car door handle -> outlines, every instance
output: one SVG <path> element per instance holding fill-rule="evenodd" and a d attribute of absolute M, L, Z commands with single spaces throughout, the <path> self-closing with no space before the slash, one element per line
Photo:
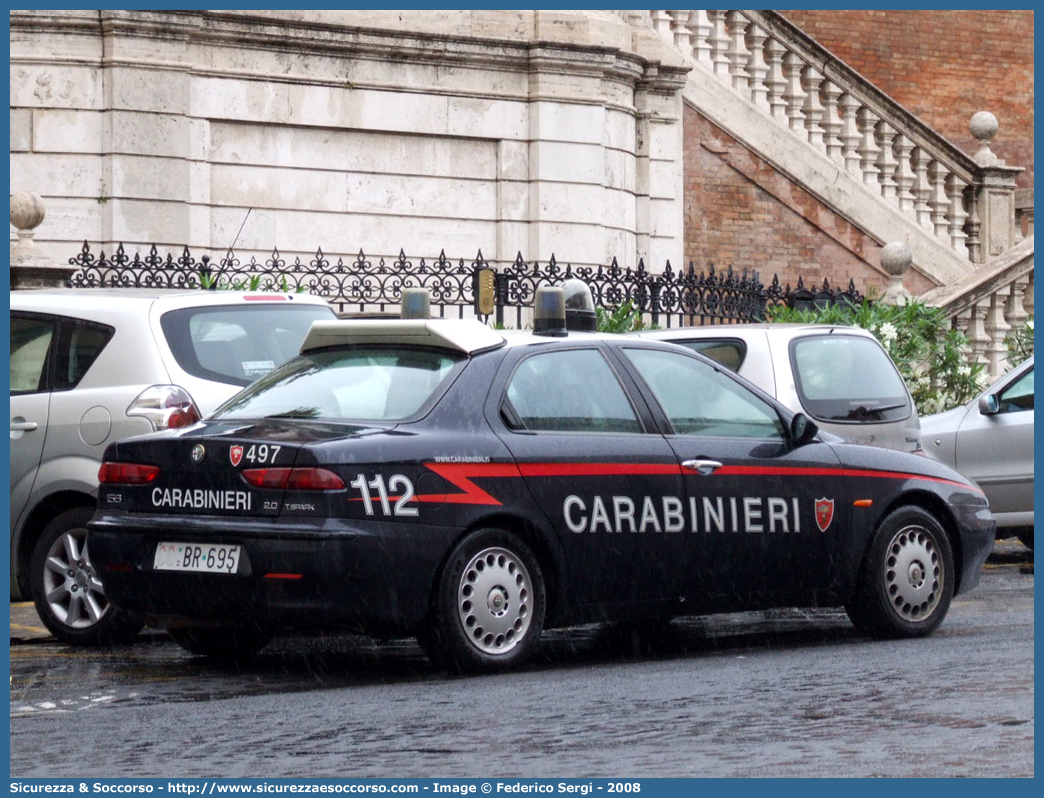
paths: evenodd
<path fill-rule="evenodd" d="M 17 422 L 12 420 L 10 424 L 10 431 L 32 431 L 38 429 L 38 424 L 35 422 L 24 422 L 26 421 Z"/>
<path fill-rule="evenodd" d="M 717 469 L 723 467 L 721 462 L 708 459 L 695 459 L 682 462 L 683 469 L 695 471 L 701 475 L 710 475 Z"/>

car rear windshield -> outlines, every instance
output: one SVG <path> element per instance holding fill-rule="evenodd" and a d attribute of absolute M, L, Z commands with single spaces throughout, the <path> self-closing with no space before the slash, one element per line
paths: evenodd
<path fill-rule="evenodd" d="M 161 327 L 178 365 L 192 376 L 224 383 L 245 386 L 296 355 L 313 321 L 333 319 L 333 312 L 325 306 L 269 302 L 259 302 L 251 305 L 203 306 L 169 311 L 160 318 Z"/>
<path fill-rule="evenodd" d="M 822 421 L 857 423 L 895 421 L 908 417 L 913 410 L 904 382 L 888 355 L 874 339 L 835 333 L 794 339 L 791 345 L 791 357 L 796 385 L 802 405 L 809 414 Z"/>
<path fill-rule="evenodd" d="M 397 421 L 412 417 L 429 407 L 462 366 L 464 360 L 462 356 L 442 350 L 395 347 L 366 346 L 313 352 L 295 359 L 264 377 L 219 408 L 212 417 L 225 419 L 288 418 L 365 421 Z"/>

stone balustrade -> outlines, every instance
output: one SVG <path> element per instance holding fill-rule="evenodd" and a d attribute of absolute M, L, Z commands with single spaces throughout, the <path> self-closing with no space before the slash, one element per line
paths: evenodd
<path fill-rule="evenodd" d="M 1010 330 L 1021 327 L 1034 312 L 1034 242 L 1031 234 L 999 257 L 952 285 L 934 289 L 919 297 L 922 301 L 945 309 L 955 327 L 967 334 L 971 348 L 970 359 L 985 364 L 991 378 L 996 378 L 1008 371 L 1007 352 L 1004 340 Z"/>
<path fill-rule="evenodd" d="M 620 11 L 621 16 L 635 27 L 651 27 L 680 50 L 683 56 L 733 89 L 782 127 L 856 178 L 868 191 L 884 199 L 965 260 L 981 265 L 1016 243 L 1015 178 L 1022 169 L 1007 167 L 989 148 L 998 126 L 993 115 L 983 111 L 974 115 L 969 128 L 981 146 L 975 156 L 967 156 L 774 11 L 678 11 Z"/>

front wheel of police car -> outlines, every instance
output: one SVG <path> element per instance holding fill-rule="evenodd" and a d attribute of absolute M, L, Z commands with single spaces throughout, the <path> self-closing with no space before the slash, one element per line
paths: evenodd
<path fill-rule="evenodd" d="M 144 623 L 111 604 L 89 558 L 86 524 L 94 514 L 93 508 L 79 507 L 62 512 L 45 527 L 35 546 L 30 567 L 33 600 L 40 619 L 57 640 L 72 645 L 111 645 L 130 641 L 141 631 Z"/>
<path fill-rule="evenodd" d="M 497 529 L 482 529 L 469 534 L 454 548 L 435 586 L 428 628 L 419 638 L 426 654 L 435 664 L 452 672 L 472 672 L 501 670 L 516 666 L 531 654 L 542 631 L 546 608 L 545 584 L 539 562 L 526 545 L 513 534 Z"/>
<path fill-rule="evenodd" d="M 954 560 L 948 537 L 936 518 L 922 508 L 910 506 L 897 509 L 884 518 L 871 541 L 853 597 L 846 606 L 849 617 L 860 631 L 881 638 L 927 637 L 938 628 L 947 613 L 954 591 Z"/>

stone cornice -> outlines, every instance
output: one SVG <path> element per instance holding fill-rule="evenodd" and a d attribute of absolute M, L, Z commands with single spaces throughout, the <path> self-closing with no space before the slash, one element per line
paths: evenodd
<path fill-rule="evenodd" d="M 127 40 L 144 39 L 196 45 L 263 51 L 300 56 L 347 58 L 488 71 L 547 73 L 606 80 L 664 95 L 676 94 L 682 89 L 691 66 L 667 64 L 617 47 L 581 42 L 509 39 L 493 36 L 400 31 L 327 22 L 219 11 L 138 11 L 108 10 L 97 12 L 11 12 L 11 30 L 30 34 L 65 33 Z M 176 49 L 162 49 L 145 56 L 138 47 L 126 51 L 109 46 L 99 59 L 76 56 L 12 56 L 12 63 L 52 63 L 59 61 L 149 69 L 183 69 L 197 75 L 226 76 L 279 82 L 324 85 L 344 84 L 344 80 L 303 73 L 276 74 L 248 69 L 212 68 L 198 62 L 190 62 Z M 360 83 L 357 88 L 393 88 L 397 91 L 414 91 L 418 88 Z M 491 98 L 506 99 L 516 95 L 508 92 L 488 94 Z M 584 95 L 569 100 L 594 102 L 594 98 Z"/>
<path fill-rule="evenodd" d="M 676 94 L 682 90 L 686 85 L 691 66 L 673 66 L 660 63 L 652 63 L 646 69 L 644 75 L 639 83 L 638 88 L 654 93 L 667 96 Z"/>
<path fill-rule="evenodd" d="M 12 32 L 18 30 L 24 32 L 49 32 L 80 33 L 87 35 L 97 35 L 100 31 L 100 11 L 46 11 L 12 10 L 9 13 L 10 20 L 9 25 Z"/>

